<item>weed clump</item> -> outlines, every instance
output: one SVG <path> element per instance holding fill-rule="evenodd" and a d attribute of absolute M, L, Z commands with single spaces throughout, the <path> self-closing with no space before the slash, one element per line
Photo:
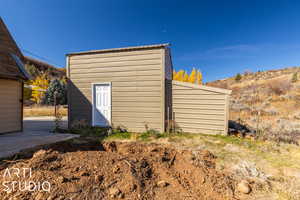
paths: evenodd
<path fill-rule="evenodd" d="M 86 120 L 75 120 L 72 124 L 70 130 L 69 128 L 69 132 L 74 134 L 78 134 L 82 136 L 90 136 L 103 137 L 108 136 L 110 128 L 111 127 L 94 127 L 89 125 Z"/>
<path fill-rule="evenodd" d="M 236 73 L 235 80 L 236 82 L 237 80 L 237 82 L 241 80 L 242 78 L 241 74 L 239 72 L 237 75 Z"/>

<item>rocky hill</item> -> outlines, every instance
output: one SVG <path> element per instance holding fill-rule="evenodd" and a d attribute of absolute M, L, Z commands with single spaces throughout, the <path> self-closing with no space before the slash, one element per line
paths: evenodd
<path fill-rule="evenodd" d="M 62 79 L 66 76 L 66 72 L 65 68 L 60 68 L 47 63 L 43 61 L 38 60 L 30 57 L 25 57 L 25 65 L 26 69 L 32 77 L 34 79 L 39 76 L 41 77 L 44 76 L 47 80 L 57 79 L 61 80 Z"/>
<path fill-rule="evenodd" d="M 225 79 L 207 83 L 207 85 L 224 88 L 231 89 L 232 93 L 230 105 L 230 119 L 252 127 L 257 133 L 265 137 L 282 140 L 287 140 L 287 142 L 294 142 L 295 137 L 300 138 L 300 132 L 300 67 L 290 67 L 285 69 L 265 71 L 253 73 L 249 72 Z"/>

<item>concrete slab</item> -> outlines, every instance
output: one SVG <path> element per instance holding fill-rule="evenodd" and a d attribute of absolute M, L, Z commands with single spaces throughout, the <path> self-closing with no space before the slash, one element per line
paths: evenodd
<path fill-rule="evenodd" d="M 54 128 L 54 122 L 52 117 L 32 117 L 24 119 L 24 132 L 11 133 L 3 135 L 0 135 L 0 158 L 8 157 L 13 155 L 25 149 L 32 148 L 41 145 L 49 144 L 74 138 L 79 137 L 79 135 L 70 134 L 66 134 L 50 133 Z M 65 117 L 62 122 L 62 127 L 66 127 L 67 123 L 67 119 Z"/>

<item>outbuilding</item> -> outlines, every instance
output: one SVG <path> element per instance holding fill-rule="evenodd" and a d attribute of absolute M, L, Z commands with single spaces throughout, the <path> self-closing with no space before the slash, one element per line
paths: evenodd
<path fill-rule="evenodd" d="M 168 121 L 166 111 L 171 109 L 171 99 L 166 100 L 171 92 L 171 87 L 166 87 L 166 82 L 172 80 L 172 64 L 168 44 L 155 45 L 108 49 L 67 54 L 68 99 L 69 111 L 69 126 L 86 121 L 88 125 L 97 126 L 105 126 L 122 127 L 133 132 L 141 132 L 146 130 L 154 129 L 160 132 L 164 132 L 166 128 L 166 121 Z"/>
<path fill-rule="evenodd" d="M 2 19 L 0 17 L 0 134 L 10 132 L 22 131 L 23 123 L 23 81 L 28 80 L 28 77 L 22 62 L 23 56 L 21 52 L 16 43 L 9 32 Z"/>
<path fill-rule="evenodd" d="M 168 44 L 153 45 L 121 48 L 89 51 L 67 54 L 68 99 L 69 113 L 69 128 L 76 124 L 84 124 L 84 122 L 92 126 L 104 126 L 121 127 L 132 132 L 141 132 L 152 129 L 162 132 L 167 131 L 174 126 L 171 125 L 176 123 L 176 127 L 184 132 L 223 134 L 227 131 L 228 107 L 228 99 L 231 91 L 192 84 L 184 83 L 172 82 L 172 75 L 173 69 L 170 49 Z M 219 104 L 215 107 L 214 108 L 214 104 Z M 215 122 L 216 126 L 212 126 Z"/>
<path fill-rule="evenodd" d="M 172 95 L 173 115 L 173 119 L 175 131 L 182 132 L 196 133 L 213 134 L 220 134 L 225 135 L 228 131 L 229 105 L 229 101 L 231 90 L 224 89 L 189 83 L 176 81 L 172 81 Z"/>

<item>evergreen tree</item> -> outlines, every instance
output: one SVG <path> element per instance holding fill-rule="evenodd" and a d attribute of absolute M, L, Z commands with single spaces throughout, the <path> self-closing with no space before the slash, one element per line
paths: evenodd
<path fill-rule="evenodd" d="M 55 92 L 56 94 L 56 104 L 59 105 L 63 105 L 67 103 L 66 89 L 66 85 L 60 81 L 56 79 L 55 79 L 51 81 L 46 93 L 45 98 L 45 104 L 54 105 L 55 101 Z"/>

